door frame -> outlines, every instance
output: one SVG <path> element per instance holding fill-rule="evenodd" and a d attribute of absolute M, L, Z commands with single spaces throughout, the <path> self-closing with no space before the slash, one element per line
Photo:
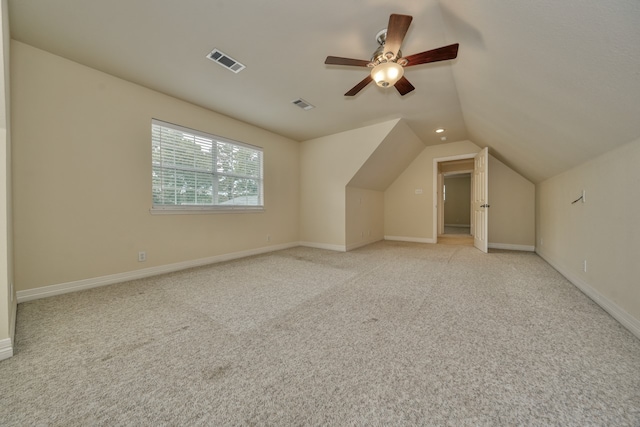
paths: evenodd
<path fill-rule="evenodd" d="M 437 244 L 438 234 L 438 212 L 441 189 L 438 186 L 439 182 L 438 163 L 459 160 L 473 159 L 477 156 L 478 152 L 470 153 L 433 159 L 433 214 L 433 226 L 432 230 L 433 234 L 433 242 Z"/>

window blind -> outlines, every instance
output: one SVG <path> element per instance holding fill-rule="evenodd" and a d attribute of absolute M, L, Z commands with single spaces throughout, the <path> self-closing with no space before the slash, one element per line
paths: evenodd
<path fill-rule="evenodd" d="M 154 208 L 215 208 L 224 209 L 263 207 L 263 153 L 262 148 L 153 119 L 152 124 L 152 187 Z"/>

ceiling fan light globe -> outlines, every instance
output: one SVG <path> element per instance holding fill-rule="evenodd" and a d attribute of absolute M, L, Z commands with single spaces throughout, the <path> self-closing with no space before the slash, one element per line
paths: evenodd
<path fill-rule="evenodd" d="M 394 62 L 386 62 L 378 65 L 373 68 L 371 72 L 371 76 L 377 85 L 381 87 L 387 87 L 395 85 L 395 83 L 403 77 L 404 71 L 402 66 Z"/>

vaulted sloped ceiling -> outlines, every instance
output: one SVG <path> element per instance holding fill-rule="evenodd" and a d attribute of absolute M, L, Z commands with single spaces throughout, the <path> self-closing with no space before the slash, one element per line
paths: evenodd
<path fill-rule="evenodd" d="M 301 141 L 401 117 L 426 146 L 443 143 L 433 130 L 444 126 L 447 142 L 468 139 L 481 146 L 489 146 L 494 155 L 533 181 L 543 180 L 640 136 L 640 3 L 636 0 L 499 1 L 479 0 L 388 0 L 326 1 L 198 0 L 164 1 L 9 0 L 10 24 L 12 38 L 63 57 Z M 461 45 L 457 60 L 411 67 L 405 74 L 417 89 L 402 98 L 395 90 L 369 86 L 352 99 L 342 95 L 366 76 L 368 69 L 324 65 L 326 55 L 368 59 L 377 46 L 374 35 L 386 25 L 391 12 L 414 16 L 401 51 L 407 55 L 457 42 Z M 215 47 L 248 66 L 237 75 L 204 58 Z M 317 108 L 304 112 L 290 103 L 301 96 Z"/>
<path fill-rule="evenodd" d="M 596 1 L 571 0 L 567 1 L 440 1 L 448 38 L 460 42 L 464 48 L 457 63 L 452 68 L 469 137 L 478 145 L 490 147 L 495 155 L 535 182 L 547 178 L 640 136 L 640 2 L 632 0 Z"/>
<path fill-rule="evenodd" d="M 348 186 L 379 191 L 385 191 L 393 182 L 411 163 L 420 153 L 425 146 L 404 121 L 400 120 L 394 126 L 347 184 Z"/>

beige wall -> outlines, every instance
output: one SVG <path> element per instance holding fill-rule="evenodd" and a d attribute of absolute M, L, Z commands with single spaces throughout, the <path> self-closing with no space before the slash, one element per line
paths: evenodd
<path fill-rule="evenodd" d="M 536 186 L 537 227 L 536 251 L 602 305 L 615 312 L 617 318 L 640 335 L 640 251 L 638 247 L 640 240 L 640 167 L 640 138 L 618 149 L 609 152 L 589 162 L 540 183 Z M 581 196 L 582 190 L 586 190 L 586 203 L 570 203 Z M 583 261 L 587 259 L 587 272 L 583 271 Z"/>
<path fill-rule="evenodd" d="M 489 242 L 493 247 L 500 246 L 533 250 L 535 246 L 535 185 L 492 156 L 489 156 L 489 217 L 488 232 Z"/>
<path fill-rule="evenodd" d="M 387 122 L 302 142 L 300 156 L 300 182 L 301 186 L 300 209 L 300 239 L 303 244 L 341 250 L 346 250 L 346 186 L 366 161 L 398 122 L 398 119 Z"/>
<path fill-rule="evenodd" d="M 385 192 L 384 208 L 385 236 L 390 239 L 400 239 L 414 241 L 430 242 L 434 240 L 433 231 L 433 159 L 476 153 L 481 149 L 470 141 L 456 142 L 427 147 Z M 517 249 L 533 250 L 535 242 L 535 188 L 533 184 L 490 155 L 489 170 L 489 202 L 491 206 L 489 217 L 489 245 Z M 418 195 L 415 190 L 423 190 Z"/>
<path fill-rule="evenodd" d="M 384 239 L 384 193 L 380 191 L 351 187 L 347 187 L 346 192 L 346 249 L 351 250 L 370 243 Z"/>
<path fill-rule="evenodd" d="M 298 242 L 299 225 L 299 143 L 227 117 L 77 64 L 15 41 L 12 45 L 12 118 L 14 150 L 15 276 L 16 289 L 22 290 L 249 250 Z M 265 212 L 241 214 L 151 215 L 151 153 L 150 130 L 152 117 L 256 145 L 264 148 Z M 137 263 L 137 252 L 147 251 L 147 262 Z"/>
<path fill-rule="evenodd" d="M 444 182 L 446 189 L 446 200 L 444 204 L 444 219 L 445 225 L 461 225 L 470 226 L 471 192 L 471 178 L 470 174 L 455 176 L 445 177 Z"/>
<path fill-rule="evenodd" d="M 426 147 L 394 182 L 389 187 L 385 192 L 384 199 L 384 233 L 387 238 L 399 238 L 427 242 L 433 239 L 433 159 L 478 152 L 481 148 L 469 141 L 456 142 Z M 421 190 L 421 194 L 416 194 L 416 190 Z"/>
<path fill-rule="evenodd" d="M 383 238 L 384 191 L 424 148 L 424 144 L 403 120 L 397 119 L 382 123 L 303 142 L 301 150 L 301 243 L 306 245 L 338 250 L 349 250 Z"/>
<path fill-rule="evenodd" d="M 10 111 L 9 105 L 10 97 L 9 68 L 10 46 L 7 1 L 2 0 L 0 7 L 1 21 L 0 36 L 2 40 L 0 44 L 2 61 L 0 69 L 0 342 L 5 343 L 0 346 L 0 359 L 11 356 L 12 352 L 15 321 L 16 303 L 15 293 L 11 285 L 13 280 L 12 229 L 12 175 L 11 160 L 12 154 L 11 150 Z"/>

